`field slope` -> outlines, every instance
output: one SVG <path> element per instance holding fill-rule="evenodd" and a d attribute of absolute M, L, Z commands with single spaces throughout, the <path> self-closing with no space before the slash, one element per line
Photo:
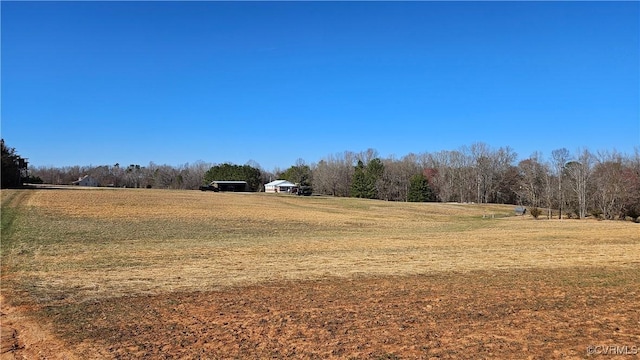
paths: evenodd
<path fill-rule="evenodd" d="M 2 246 L 3 358 L 332 358 L 530 358 L 588 357 L 588 346 L 616 345 L 631 352 L 640 345 L 640 316 L 636 310 L 640 299 L 640 232 L 637 224 L 618 222 L 539 220 L 513 216 L 513 206 L 397 203 L 357 199 L 276 195 L 123 189 L 46 189 L 38 190 L 2 190 Z"/>

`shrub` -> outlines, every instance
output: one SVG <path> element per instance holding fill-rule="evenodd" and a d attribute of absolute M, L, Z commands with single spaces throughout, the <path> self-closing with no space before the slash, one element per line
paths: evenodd
<path fill-rule="evenodd" d="M 634 222 L 638 222 L 640 219 L 640 205 L 633 205 L 626 209 L 625 214 L 627 216 L 632 218 Z"/>
<path fill-rule="evenodd" d="M 38 176 L 29 175 L 24 181 L 24 182 L 34 184 L 42 184 L 45 182 Z"/>
<path fill-rule="evenodd" d="M 597 209 L 592 209 L 590 212 L 593 217 L 597 219 L 603 219 L 603 212 Z"/>
<path fill-rule="evenodd" d="M 535 207 L 530 210 L 531 215 L 536 219 L 542 214 L 542 210 L 536 207 Z"/>

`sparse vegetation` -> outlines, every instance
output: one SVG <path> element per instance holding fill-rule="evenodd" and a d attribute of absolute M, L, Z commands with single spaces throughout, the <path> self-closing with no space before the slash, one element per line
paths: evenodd
<path fill-rule="evenodd" d="M 634 286 L 630 281 L 637 274 L 640 243 L 636 224 L 628 222 L 561 221 L 536 222 L 514 215 L 512 206 L 477 204 L 407 203 L 331 197 L 276 197 L 258 193 L 240 194 L 132 189 L 2 190 L 2 294 L 15 306 L 28 306 L 41 324 L 53 323 L 61 339 L 73 345 L 84 341 L 87 353 L 100 353 L 107 357 L 141 357 L 168 352 L 188 357 L 210 348 L 202 340 L 227 339 L 218 344 L 239 357 L 295 356 L 290 347 L 277 342 L 277 338 L 297 346 L 300 355 L 342 358 L 353 356 L 370 358 L 383 353 L 408 359 L 426 353 L 442 354 L 435 343 L 424 336 L 424 329 L 443 331 L 430 327 L 428 304 L 438 311 L 438 321 L 473 325 L 476 318 L 501 314 L 486 303 L 474 302 L 475 309 L 467 307 L 472 295 L 465 288 L 482 298 L 512 296 L 503 303 L 514 308 L 523 298 L 515 292 L 493 295 L 485 292 L 522 288 L 533 283 L 550 288 L 548 295 L 534 295 L 536 311 L 585 311 L 580 306 L 556 300 L 554 293 L 568 290 L 581 297 L 578 278 L 610 285 L 609 297 Z M 559 269 L 575 269 L 583 274 L 563 287 L 553 278 Z M 411 348 L 399 346 L 410 338 L 403 335 L 406 331 L 427 345 Z M 357 350 L 368 335 L 373 346 Z M 611 309 L 612 301 L 588 300 Z M 329 344 L 329 352 L 314 352 L 320 344 Z M 482 219 L 486 213 L 496 214 L 495 219 Z M 239 344 L 257 344 L 254 351 Z M 637 301 L 635 295 L 627 293 L 628 301 Z M 232 334 L 247 334 L 244 341 Z M 462 316 L 458 322 L 446 316 Z M 206 322 L 219 325 L 200 328 Z M 386 336 L 391 343 L 377 342 Z M 342 346 L 329 339 L 342 339 Z M 622 324 L 635 321 L 629 316 Z M 482 285 L 482 291 L 470 279 Z"/>

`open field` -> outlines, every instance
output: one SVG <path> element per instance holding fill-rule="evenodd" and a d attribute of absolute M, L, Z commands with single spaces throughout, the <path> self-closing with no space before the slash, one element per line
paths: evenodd
<path fill-rule="evenodd" d="M 640 233 L 638 224 L 606 221 L 544 220 L 512 216 L 514 206 L 398 203 L 355 199 L 277 195 L 124 189 L 52 189 L 44 190 L 2 190 L 2 246 L 3 350 L 3 358 L 359 358 L 533 358 L 588 357 L 587 345 L 627 345 L 629 353 L 640 346 Z"/>

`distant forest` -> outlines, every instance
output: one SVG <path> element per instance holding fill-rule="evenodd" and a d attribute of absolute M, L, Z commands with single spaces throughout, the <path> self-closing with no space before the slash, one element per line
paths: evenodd
<path fill-rule="evenodd" d="M 255 161 L 242 165 L 199 162 L 175 166 L 156 164 L 152 162 L 145 166 L 137 164 L 123 165 L 119 164 L 95 166 L 39 167 L 29 169 L 30 180 L 52 184 L 70 184 L 86 174 L 95 178 L 101 186 L 172 189 L 195 189 L 212 180 L 246 180 L 254 191 L 262 191 L 265 183 L 278 179 L 285 179 L 298 184 L 312 187 L 313 193 L 344 197 L 356 197 L 395 201 L 426 201 L 472 203 L 492 203 L 524 205 L 532 209 L 543 209 L 541 216 L 583 218 L 590 216 L 606 219 L 623 219 L 627 216 L 637 220 L 640 215 L 640 150 L 636 148 L 634 154 L 624 154 L 614 151 L 600 151 L 595 153 L 585 149 L 573 153 L 563 148 L 554 150 L 547 158 L 536 152 L 524 160 L 517 161 L 517 154 L 509 147 L 493 148 L 482 142 L 454 150 L 417 154 L 411 153 L 400 158 L 391 157 L 381 158 L 375 149 L 358 152 L 347 151 L 327 156 L 316 163 L 308 163 L 301 159 L 286 169 L 264 170 Z"/>

